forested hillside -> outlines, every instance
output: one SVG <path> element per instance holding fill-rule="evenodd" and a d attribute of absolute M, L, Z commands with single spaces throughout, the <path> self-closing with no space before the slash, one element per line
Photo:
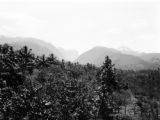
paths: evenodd
<path fill-rule="evenodd" d="M 13 47 L 6 44 L 0 45 L 0 119 L 5 120 L 156 120 L 160 119 L 159 114 L 160 102 L 159 104 L 160 90 L 160 69 L 135 71 L 129 70 L 124 70 L 116 69 L 112 63 L 111 59 L 107 56 L 105 58 L 102 66 L 96 67 L 95 65 L 89 64 L 82 65 L 78 63 L 67 62 L 63 60 L 58 60 L 53 53 L 47 56 L 43 55 L 37 56 L 33 53 L 31 49 L 25 46 L 18 50 L 14 50 Z"/>

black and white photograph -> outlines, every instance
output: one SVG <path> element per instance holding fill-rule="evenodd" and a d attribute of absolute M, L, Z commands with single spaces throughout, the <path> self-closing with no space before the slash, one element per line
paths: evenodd
<path fill-rule="evenodd" d="M 160 0 L 0 0 L 0 120 L 160 120 Z"/>

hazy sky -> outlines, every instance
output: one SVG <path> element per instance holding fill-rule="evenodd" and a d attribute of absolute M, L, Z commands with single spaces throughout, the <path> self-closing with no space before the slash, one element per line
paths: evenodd
<path fill-rule="evenodd" d="M 118 48 L 124 46 L 128 47 L 135 50 L 147 52 L 160 52 L 160 4 L 156 1 L 139 1 L 134 2 L 134 0 L 129 2 L 112 0 L 114 1 L 93 0 L 67 1 L 60 0 L 60 1 L 47 0 L 41 1 L 36 0 L 28 1 L 20 0 L 16 1 L 12 0 L 0 0 L 0 34 L 10 36 L 33 37 L 42 39 L 49 42 L 58 47 L 62 47 L 66 49 L 76 49 L 81 53 L 95 46 L 104 46 L 114 48 Z"/>

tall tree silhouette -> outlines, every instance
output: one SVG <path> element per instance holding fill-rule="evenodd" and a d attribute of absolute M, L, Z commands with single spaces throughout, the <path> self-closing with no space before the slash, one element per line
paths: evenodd
<path fill-rule="evenodd" d="M 111 59 L 110 60 L 108 56 L 105 59 L 105 63 L 104 61 L 103 65 L 98 73 L 98 79 L 101 84 L 100 91 L 100 101 L 99 116 L 101 116 L 103 120 L 113 120 L 113 117 L 111 115 L 113 114 L 112 97 L 112 93 L 118 88 L 118 84 L 116 80 L 115 73 L 114 69 L 113 68 L 114 64 L 113 66 Z"/>
<path fill-rule="evenodd" d="M 29 73 L 32 73 L 34 66 L 34 55 L 30 52 L 33 50 L 29 49 L 27 48 L 29 47 L 25 46 L 23 48 L 18 51 L 17 56 L 19 66 L 21 69 L 24 76 L 25 72 L 29 71 Z"/>

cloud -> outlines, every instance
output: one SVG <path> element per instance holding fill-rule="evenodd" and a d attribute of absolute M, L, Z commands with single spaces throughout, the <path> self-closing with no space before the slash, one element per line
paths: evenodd
<path fill-rule="evenodd" d="M 121 28 L 110 28 L 112 29 L 109 29 L 105 32 L 112 34 L 116 34 L 114 35 L 119 34 L 123 31 L 122 30 Z"/>
<path fill-rule="evenodd" d="M 5 33 L 5 35 L 16 36 L 23 36 L 38 37 L 42 32 L 45 25 L 45 22 L 41 20 L 37 19 L 34 17 L 24 14 L 20 13 L 8 12 L 1 12 L 0 15 L 0 30 L 4 32 L 2 33 Z"/>
<path fill-rule="evenodd" d="M 131 29 L 138 29 L 145 28 L 149 27 L 149 25 L 147 21 L 142 19 L 136 21 L 135 19 L 136 22 L 131 23 L 129 26 Z"/>
<path fill-rule="evenodd" d="M 160 10 L 159 4 L 152 2 L 151 3 L 145 2 L 135 2 L 131 3 L 127 2 L 99 2 L 96 0 L 98 2 L 85 2 L 81 3 L 71 2 L 17 2 L 6 3 L 0 4 L 0 34 L 12 36 L 33 37 L 39 38 L 47 41 L 55 45 L 68 49 L 77 49 L 81 53 L 94 46 L 98 45 L 102 45 L 108 47 L 114 47 L 127 46 L 134 49 L 147 50 L 150 48 L 149 44 L 153 46 L 158 45 L 157 42 L 160 37 L 160 26 L 159 22 L 160 18 L 159 14 Z M 157 51 L 160 51 L 160 47 L 157 47 Z M 150 42 L 146 42 L 147 39 Z M 153 44 L 149 43 L 153 42 Z M 159 9 L 159 11 L 156 10 Z"/>

